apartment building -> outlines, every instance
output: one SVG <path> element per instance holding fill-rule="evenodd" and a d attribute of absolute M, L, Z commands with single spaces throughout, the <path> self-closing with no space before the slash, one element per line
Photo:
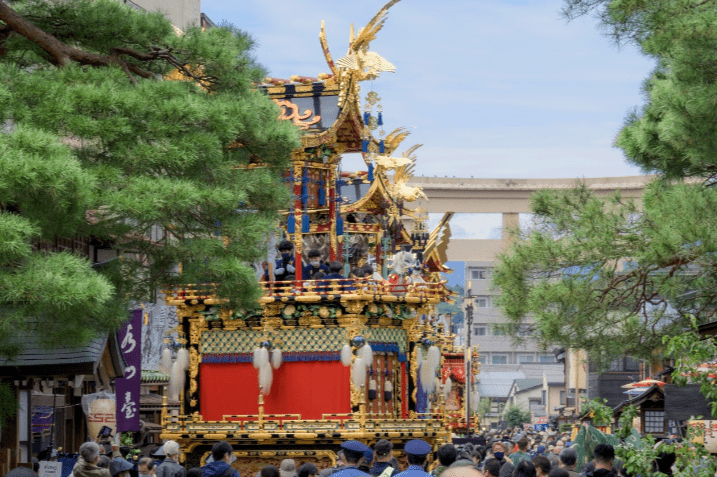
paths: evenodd
<path fill-rule="evenodd" d="M 541 350 L 537 343 L 529 340 L 520 345 L 515 345 L 511 337 L 502 332 L 497 325 L 507 322 L 496 305 L 496 295 L 491 286 L 494 262 L 490 261 L 476 262 L 465 262 L 465 277 L 466 289 L 471 284 L 471 290 L 473 297 L 473 318 L 470 331 L 471 335 L 470 339 L 471 345 L 479 345 L 480 358 L 481 364 L 500 365 L 506 365 L 506 371 L 515 370 L 520 364 L 537 363 L 549 364 L 557 362 L 552 350 Z M 527 334 L 529 329 L 527 325 L 525 329 Z"/>
<path fill-rule="evenodd" d="M 201 0 L 118 0 L 133 7 L 151 12 L 159 11 L 163 13 L 168 20 L 176 27 L 180 30 L 184 31 L 189 27 L 193 25 L 200 26 L 203 20 L 201 12 Z"/>

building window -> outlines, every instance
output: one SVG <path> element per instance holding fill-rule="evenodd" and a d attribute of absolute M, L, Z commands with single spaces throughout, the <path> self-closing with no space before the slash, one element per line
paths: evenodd
<path fill-rule="evenodd" d="M 638 372 L 640 368 L 639 365 L 639 361 L 633 359 L 628 357 L 619 358 L 612 362 L 610 367 L 610 371 L 623 372 Z"/>
<path fill-rule="evenodd" d="M 566 392 L 564 391 L 560 391 L 560 404 L 564 406 L 566 405 Z"/>
<path fill-rule="evenodd" d="M 486 364 L 487 361 L 486 356 L 482 355 L 479 355 L 478 360 L 478 362 L 482 364 Z"/>
<path fill-rule="evenodd" d="M 540 355 L 539 358 L 539 362 L 542 363 L 555 363 L 556 359 L 555 355 L 551 354 L 546 354 L 544 355 Z"/>
<path fill-rule="evenodd" d="M 518 357 L 518 362 L 521 363 L 531 363 L 535 362 L 534 355 L 530 354 L 519 354 Z"/>
<path fill-rule="evenodd" d="M 532 325 L 524 324 L 519 326 L 518 331 L 518 335 L 523 337 L 532 336 L 533 334 L 533 329 Z"/>
<path fill-rule="evenodd" d="M 492 334 L 495 336 L 503 336 L 505 335 L 505 331 L 499 328 L 501 327 L 497 326 L 493 326 L 492 329 Z"/>
<path fill-rule="evenodd" d="M 508 356 L 503 354 L 504 355 L 498 354 L 492 354 L 491 357 L 491 363 L 494 364 L 508 364 Z"/>
<path fill-rule="evenodd" d="M 479 268 L 471 270 L 471 279 L 476 280 L 485 280 L 490 278 L 491 276 L 490 270 L 486 268 Z"/>
<path fill-rule="evenodd" d="M 483 295 L 482 295 L 475 296 L 474 301 L 476 307 L 483 308 L 489 308 L 491 307 L 491 303 L 490 296 Z"/>
<path fill-rule="evenodd" d="M 474 332 L 473 330 L 474 336 L 482 336 L 486 335 L 486 327 L 484 326 L 480 326 L 478 327 L 474 327 Z"/>
<path fill-rule="evenodd" d="M 530 400 L 529 403 L 529 410 L 533 412 L 544 412 L 544 408 L 540 401 L 536 400 Z"/>
<path fill-rule="evenodd" d="M 644 427 L 645 433 L 665 433 L 665 420 L 664 411 L 644 411 Z"/>

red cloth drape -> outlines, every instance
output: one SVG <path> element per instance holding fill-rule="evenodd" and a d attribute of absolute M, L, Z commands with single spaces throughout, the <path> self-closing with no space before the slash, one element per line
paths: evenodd
<path fill-rule="evenodd" d="M 443 382 L 447 379 L 453 375 L 454 379 L 460 383 L 465 383 L 465 364 L 463 360 L 450 360 L 446 359 L 442 368 Z"/>
<path fill-rule="evenodd" d="M 350 367 L 344 367 L 340 361 L 299 361 L 297 362 L 284 362 L 278 370 L 273 370 L 273 382 L 270 392 L 264 399 L 264 414 L 301 414 L 302 419 L 320 419 L 323 413 L 350 413 Z M 258 414 L 258 372 L 251 363 L 230 363 L 224 364 L 202 363 L 200 367 L 200 408 L 204 420 L 221 420 L 223 415 Z"/>

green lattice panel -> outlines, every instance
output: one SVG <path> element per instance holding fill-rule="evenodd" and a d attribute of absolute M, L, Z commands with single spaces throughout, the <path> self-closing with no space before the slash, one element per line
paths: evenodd
<path fill-rule="evenodd" d="M 401 353 L 405 353 L 407 349 L 407 334 L 406 330 L 401 329 L 371 328 L 366 331 L 366 339 L 370 342 L 389 343 L 393 343 L 397 344 Z"/>
<path fill-rule="evenodd" d="M 340 351 L 345 341 L 345 330 L 338 328 L 327 328 L 323 329 L 303 329 L 279 330 L 271 335 L 270 339 L 274 342 L 285 352 L 332 351 Z M 221 330 L 203 331 L 200 353 L 205 354 L 234 354 L 251 353 L 261 340 L 269 337 L 261 331 L 243 330 L 225 331 Z"/>
<path fill-rule="evenodd" d="M 318 329 L 300 328 L 302 329 L 280 330 L 271 335 L 272 341 L 277 341 L 278 346 L 285 352 L 336 351 L 340 351 L 346 340 L 345 330 L 341 328 L 328 328 Z M 267 335 L 260 331 L 248 330 L 235 330 L 231 331 L 217 330 L 211 330 L 202 332 L 202 339 L 200 347 L 200 354 L 235 354 L 252 353 L 262 338 L 266 339 Z M 407 335 L 405 330 L 399 329 L 372 328 L 365 331 L 365 336 L 369 342 L 392 343 L 397 344 L 401 353 L 405 353 L 407 349 Z"/>

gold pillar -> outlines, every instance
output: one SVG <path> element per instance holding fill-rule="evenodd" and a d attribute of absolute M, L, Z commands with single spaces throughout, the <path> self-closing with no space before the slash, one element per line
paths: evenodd
<path fill-rule="evenodd" d="M 263 430 L 264 418 L 264 398 L 262 393 L 262 389 L 260 386 L 260 392 L 258 398 L 258 414 L 257 421 L 259 428 L 259 429 Z"/>

